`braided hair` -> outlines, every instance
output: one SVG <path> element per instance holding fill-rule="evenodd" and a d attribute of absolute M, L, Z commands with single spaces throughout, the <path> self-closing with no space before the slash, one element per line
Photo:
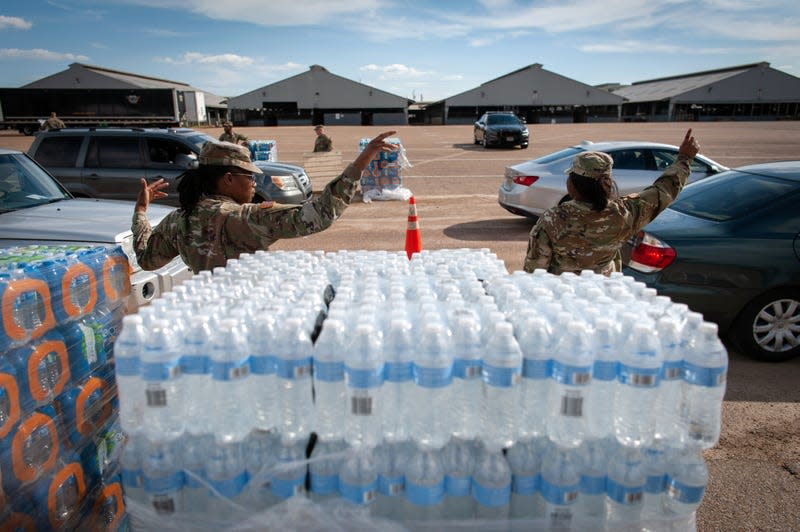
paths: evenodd
<path fill-rule="evenodd" d="M 609 174 L 598 179 L 590 178 L 571 172 L 569 178 L 583 201 L 589 202 L 592 206 L 592 210 L 600 212 L 605 209 L 610 201 L 618 197 L 618 189 L 616 183 Z"/>
<path fill-rule="evenodd" d="M 201 166 L 188 170 L 179 176 L 177 188 L 182 215 L 187 219 L 194 211 L 197 205 L 204 195 L 216 194 L 218 184 L 221 178 L 228 172 L 236 173 L 237 169 L 232 167 L 224 166 Z"/>

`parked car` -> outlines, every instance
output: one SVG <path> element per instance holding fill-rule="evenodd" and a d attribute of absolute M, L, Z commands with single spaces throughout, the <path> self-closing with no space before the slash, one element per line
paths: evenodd
<path fill-rule="evenodd" d="M 529 131 L 524 122 L 511 112 L 487 112 L 482 115 L 479 120 L 474 123 L 474 130 L 473 139 L 475 144 L 483 144 L 484 148 L 492 146 L 519 146 L 524 149 L 529 146 Z"/>
<path fill-rule="evenodd" d="M 644 229 L 631 244 L 630 257 L 624 272 L 704 315 L 705 319 L 719 324 L 720 332 L 729 335 L 749 356 L 766 361 L 781 361 L 800 355 L 800 200 L 800 160 L 751 165 L 728 171 L 686 187 L 677 200 Z"/>
<path fill-rule="evenodd" d="M 179 257 L 157 271 L 142 271 L 131 248 L 133 236 L 130 229 L 134 203 L 123 201 L 73 198 L 66 189 L 26 154 L 14 150 L 0 149 L 0 247 L 5 248 L 38 244 L 59 245 L 119 244 L 126 254 L 131 266 L 132 298 L 127 305 L 131 309 L 148 302 L 192 275 Z M 152 223 L 158 223 L 172 208 L 152 204 L 148 210 L 148 216 Z"/>
<path fill-rule="evenodd" d="M 667 166 L 673 163 L 677 156 L 678 146 L 648 142 L 593 142 L 585 141 L 580 144 L 557 151 L 529 161 L 506 167 L 504 180 L 498 190 L 498 203 L 512 214 L 529 217 L 538 217 L 546 210 L 570 198 L 566 188 L 566 171 L 575 155 L 583 151 L 598 151 L 606 153 L 614 159 L 613 176 L 622 195 L 641 190 L 655 181 Z M 688 182 L 693 182 L 727 169 L 728 168 L 699 154 L 694 160 Z"/>
<path fill-rule="evenodd" d="M 69 128 L 38 133 L 27 153 L 48 170 L 76 197 L 135 200 L 141 187 L 139 180 L 143 177 L 150 181 L 163 177 L 170 185 L 167 198 L 158 202 L 175 207 L 179 204 L 175 178 L 197 163 L 197 158 L 204 142 L 216 140 L 207 134 L 187 128 L 164 129 L 154 128 Z M 301 167 L 263 160 L 259 165 L 266 174 L 257 180 L 255 202 L 271 199 L 284 203 L 301 203 L 309 198 L 312 192 L 310 180 Z M 273 181 L 272 176 L 282 177 Z"/>

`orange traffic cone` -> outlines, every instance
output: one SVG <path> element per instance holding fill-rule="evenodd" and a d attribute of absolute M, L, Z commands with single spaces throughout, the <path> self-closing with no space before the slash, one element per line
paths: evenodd
<path fill-rule="evenodd" d="M 407 228 L 406 235 L 405 248 L 409 261 L 413 254 L 422 251 L 422 246 L 421 237 L 418 220 L 415 200 L 413 196 L 409 200 L 409 206 Z"/>

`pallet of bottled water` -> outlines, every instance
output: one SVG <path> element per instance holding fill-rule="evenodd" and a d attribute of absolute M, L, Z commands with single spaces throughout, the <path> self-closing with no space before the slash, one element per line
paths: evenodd
<path fill-rule="evenodd" d="M 274 162 L 278 160 L 277 147 L 277 142 L 274 140 L 252 140 L 248 142 L 248 147 L 253 161 L 270 161 Z"/>
<path fill-rule="evenodd" d="M 120 470 L 123 434 L 119 426 L 111 348 L 121 325 L 130 286 L 128 259 L 119 247 L 33 246 L 0 250 L 0 530 L 74 530 L 83 526 L 98 530 L 113 530 L 125 517 Z"/>
<path fill-rule="evenodd" d="M 128 439 L 121 459 L 127 508 L 134 530 L 311 529 L 340 530 L 590 530 L 691 530 L 709 478 L 701 452 L 717 443 L 728 358 L 714 323 L 623 275 L 512 273 L 488 249 L 423 251 L 407 259 L 404 253 L 355 251 L 323 252 L 258 252 L 229 261 L 227 267 L 203 272 L 125 320 L 115 348 L 121 422 Z"/>

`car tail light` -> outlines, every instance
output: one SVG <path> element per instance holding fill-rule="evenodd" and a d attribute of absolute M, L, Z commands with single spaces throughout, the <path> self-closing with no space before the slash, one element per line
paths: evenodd
<path fill-rule="evenodd" d="M 641 272 L 647 273 L 660 271 L 672 263 L 676 257 L 676 253 L 674 249 L 664 242 L 653 236 L 645 232 L 640 232 L 635 241 L 628 265 L 631 268 Z"/>
<path fill-rule="evenodd" d="M 529 186 L 536 182 L 539 178 L 539 176 L 534 176 L 518 175 L 513 177 L 512 181 L 517 184 L 525 186 Z"/>

